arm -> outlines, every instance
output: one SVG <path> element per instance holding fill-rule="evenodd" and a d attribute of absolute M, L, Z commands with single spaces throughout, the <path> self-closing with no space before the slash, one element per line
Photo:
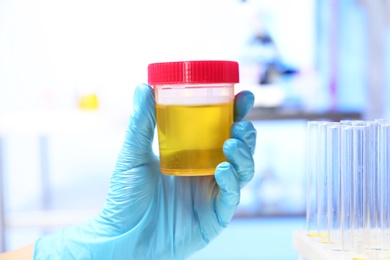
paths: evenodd
<path fill-rule="evenodd" d="M 19 259 L 100 259 L 183 259 L 204 247 L 227 227 L 239 202 L 241 188 L 252 179 L 254 172 L 253 156 L 256 140 L 256 131 L 251 122 L 242 120 L 254 104 L 254 95 L 249 92 L 241 92 L 236 95 L 234 107 L 234 123 L 231 129 L 231 138 L 225 141 L 222 149 L 227 160 L 217 165 L 214 176 L 188 177 L 161 175 L 158 157 L 153 152 L 152 145 L 155 129 L 155 107 L 153 90 L 148 85 L 141 85 L 136 90 L 134 97 L 134 105 L 123 145 L 111 179 L 111 183 L 103 210 L 96 216 L 82 223 L 61 230 L 53 234 L 41 237 L 33 245 L 0 256 L 0 260 Z"/>
<path fill-rule="evenodd" d="M 18 260 L 33 259 L 33 257 L 34 245 L 32 244 L 18 249 L 1 254 L 0 255 L 0 260 Z"/>

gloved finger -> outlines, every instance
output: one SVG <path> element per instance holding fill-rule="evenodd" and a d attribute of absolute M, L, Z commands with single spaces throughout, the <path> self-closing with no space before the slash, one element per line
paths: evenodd
<path fill-rule="evenodd" d="M 253 107 L 255 98 L 252 92 L 245 90 L 246 91 L 242 91 L 235 96 L 234 107 L 234 121 L 236 122 L 242 120 Z"/>
<path fill-rule="evenodd" d="M 116 167 L 116 170 L 127 170 L 147 163 L 149 159 L 153 159 L 152 146 L 154 134 L 155 122 L 155 107 L 154 94 L 152 88 L 145 84 L 138 85 L 134 93 L 133 109 L 128 127 L 126 133 L 124 143 L 120 152 Z"/>
<path fill-rule="evenodd" d="M 243 120 L 238 122 L 234 123 L 231 129 L 231 137 L 234 138 L 238 139 L 245 143 L 249 148 L 251 152 L 252 156 L 254 153 L 256 144 L 256 140 L 257 132 L 253 125 L 250 121 Z"/>
<path fill-rule="evenodd" d="M 254 176 L 254 162 L 250 148 L 243 141 L 233 138 L 231 138 L 224 142 L 223 149 L 224 154 L 228 161 L 234 166 L 236 170 L 238 175 L 240 188 L 244 187 Z"/>
<path fill-rule="evenodd" d="M 231 164 L 227 162 L 223 162 L 218 165 L 215 171 L 215 179 L 219 187 L 219 196 L 216 197 L 215 206 L 217 217 L 219 222 L 222 227 L 226 227 L 230 221 L 240 200 L 240 190 L 239 181 L 236 170 Z"/>

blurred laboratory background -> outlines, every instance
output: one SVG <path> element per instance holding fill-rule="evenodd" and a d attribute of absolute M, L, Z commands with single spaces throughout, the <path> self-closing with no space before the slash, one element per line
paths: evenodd
<path fill-rule="evenodd" d="M 229 227 L 206 248 L 193 255 L 189 259 L 297 259 L 292 240 L 292 232 L 305 226 L 305 130 L 307 120 L 373 119 L 390 117 L 390 72 L 390 47 L 390 1 L 386 0 L 180 0 L 109 1 L 97 0 L 0 0 L 0 251 L 11 250 L 32 243 L 40 236 L 84 220 L 94 215 L 102 208 L 115 162 L 121 146 L 132 106 L 133 91 L 136 85 L 147 81 L 147 64 L 153 62 L 185 60 L 225 59 L 238 61 L 240 65 L 240 81 L 235 92 L 248 89 L 256 95 L 255 108 L 247 117 L 256 126 L 258 133 L 254 180 L 242 190 L 241 202 Z"/>

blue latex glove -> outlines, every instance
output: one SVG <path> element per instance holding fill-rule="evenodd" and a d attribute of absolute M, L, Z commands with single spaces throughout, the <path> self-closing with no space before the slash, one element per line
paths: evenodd
<path fill-rule="evenodd" d="M 159 169 L 159 160 L 152 151 L 152 147 L 155 125 L 155 107 L 153 90 L 148 85 L 141 85 L 135 90 L 134 106 L 126 136 L 112 177 L 109 191 L 104 208 L 99 215 L 87 221 L 62 230 L 52 235 L 42 237 L 35 242 L 34 259 L 183 259 L 205 246 L 227 226 L 233 215 L 240 199 L 240 189 L 253 178 L 254 170 L 253 154 L 256 140 L 256 131 L 250 121 L 241 121 L 253 105 L 254 97 L 251 92 L 245 91 L 238 94 L 235 99 L 234 114 L 235 122 L 231 130 L 231 138 L 226 141 L 223 147 L 223 151 L 228 161 L 218 165 L 213 176 L 191 177 L 178 177 L 163 175 Z"/>

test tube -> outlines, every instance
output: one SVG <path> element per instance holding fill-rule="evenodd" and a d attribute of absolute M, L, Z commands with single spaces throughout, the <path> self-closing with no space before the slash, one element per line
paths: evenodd
<path fill-rule="evenodd" d="M 338 124 L 329 124 L 327 131 L 327 157 L 328 195 L 328 242 L 334 250 L 341 250 L 341 224 L 340 220 L 341 210 L 341 193 L 340 188 L 341 174 L 340 176 L 341 168 L 340 154 L 341 152 L 341 129 L 342 125 Z"/>
<path fill-rule="evenodd" d="M 369 139 L 369 148 L 368 153 L 369 157 L 368 182 L 368 214 L 369 212 L 368 237 L 369 241 L 368 245 L 371 249 L 375 250 L 379 249 L 378 241 L 379 235 L 378 231 L 380 219 L 379 208 L 380 210 L 379 199 L 380 194 L 379 183 L 378 158 L 378 128 L 379 122 L 377 121 L 370 122 Z"/>
<path fill-rule="evenodd" d="M 353 230 L 353 197 L 352 190 L 353 173 L 352 175 L 353 167 L 353 154 L 352 150 L 353 138 L 353 130 L 352 126 L 344 125 L 341 129 L 341 148 L 340 158 L 341 166 L 340 193 L 341 197 L 340 218 L 341 244 L 342 251 L 348 251 L 352 250 L 353 246 L 354 237 Z"/>
<path fill-rule="evenodd" d="M 318 231 L 319 241 L 323 243 L 328 243 L 328 209 L 328 191 L 327 168 L 327 129 L 330 123 L 331 122 L 322 122 L 319 124 L 318 135 L 318 160 L 317 171 L 318 177 L 317 181 L 318 187 L 318 211 L 317 215 L 318 221 Z"/>
<path fill-rule="evenodd" d="M 318 139 L 319 121 L 309 121 L 307 124 L 306 147 L 306 190 L 307 188 L 306 197 L 306 232 L 307 236 L 312 237 L 318 237 L 317 220 L 318 207 L 317 202 L 317 185 L 318 185 L 317 181 L 318 173 L 317 175 L 318 163 Z"/>
<path fill-rule="evenodd" d="M 357 125 L 353 127 L 353 142 L 352 146 L 353 158 L 353 165 L 352 169 L 353 179 L 353 226 L 355 239 L 354 240 L 354 247 L 357 252 L 362 253 L 362 249 L 364 248 L 367 241 L 368 216 L 369 216 L 368 205 L 368 185 L 369 155 L 369 126 L 365 125 Z"/>
<path fill-rule="evenodd" d="M 379 126 L 379 156 L 380 188 L 380 217 L 381 239 L 381 248 L 386 251 L 390 250 L 390 212 L 390 154 L 390 148 L 389 144 L 390 140 L 390 123 L 384 123 Z"/>

